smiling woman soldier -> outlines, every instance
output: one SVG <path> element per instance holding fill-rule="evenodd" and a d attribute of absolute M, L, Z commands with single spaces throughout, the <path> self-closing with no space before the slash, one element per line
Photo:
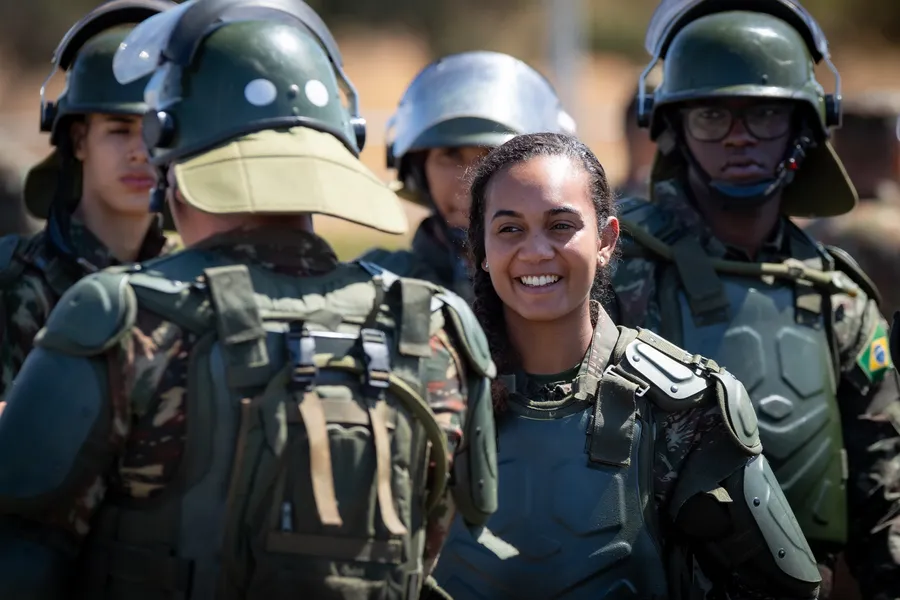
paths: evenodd
<path fill-rule="evenodd" d="M 112 68 L 113 55 L 132 25 L 176 5 L 165 0 L 114 0 L 93 10 L 68 31 L 54 54 L 54 69 L 67 70 L 66 89 L 56 102 L 42 103 L 41 130 L 49 133 L 54 152 L 26 175 L 25 200 L 31 214 L 47 220 L 45 229 L 32 237 L 6 236 L 0 242 L 0 410 L 11 382 L 32 348 L 32 341 L 63 292 L 86 274 L 112 265 L 148 259 L 170 250 L 157 219 L 147 210 L 148 195 L 156 180 L 141 138 L 141 118 L 146 110 L 143 93 L 147 79 L 123 87 L 114 79 Z"/>

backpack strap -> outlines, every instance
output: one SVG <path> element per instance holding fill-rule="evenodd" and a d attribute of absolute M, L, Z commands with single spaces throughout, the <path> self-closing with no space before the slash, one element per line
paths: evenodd
<path fill-rule="evenodd" d="M 215 319 L 218 336 L 226 362 L 227 377 L 229 386 L 235 388 L 251 387 L 259 384 L 262 372 L 267 372 L 269 357 L 266 345 L 266 334 L 258 306 L 254 297 L 253 287 L 248 266 L 239 264 L 205 269 L 204 273 L 215 312 Z"/>
<path fill-rule="evenodd" d="M 694 321 L 699 327 L 727 321 L 730 304 L 724 290 L 724 286 L 716 271 L 710 256 L 704 251 L 696 237 L 688 236 L 682 238 L 672 246 L 673 259 L 683 286 Z"/>

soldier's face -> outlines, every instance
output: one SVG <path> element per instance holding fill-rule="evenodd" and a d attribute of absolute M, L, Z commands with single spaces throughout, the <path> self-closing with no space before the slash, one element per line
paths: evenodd
<path fill-rule="evenodd" d="M 90 202 L 101 202 L 108 211 L 119 214 L 148 215 L 149 192 L 155 182 L 155 174 L 149 164 L 145 146 L 141 137 L 141 117 L 135 116 L 91 114 L 84 123 L 78 123 L 73 126 L 73 138 L 75 145 L 75 156 L 83 165 L 83 199 Z"/>
<path fill-rule="evenodd" d="M 471 203 L 465 181 L 466 172 L 485 156 L 489 152 L 488 148 L 469 146 L 456 148 L 436 148 L 429 150 L 424 165 L 426 178 L 430 191 L 440 215 L 453 227 L 464 229 L 468 227 L 469 211 Z"/>
<path fill-rule="evenodd" d="M 688 149 L 702 168 L 710 178 L 735 184 L 750 184 L 774 177 L 779 164 L 784 158 L 792 133 L 793 106 L 788 102 L 748 99 L 725 99 L 690 105 L 680 111 Z"/>
<path fill-rule="evenodd" d="M 487 269 L 495 290 L 504 304 L 509 323 L 515 323 L 515 316 L 528 321 L 555 321 L 571 315 L 581 315 L 588 305 L 596 271 L 609 261 L 618 233 L 617 222 L 607 226 L 601 234 L 597 226 L 597 215 L 592 201 L 587 172 L 566 157 L 539 157 L 513 166 L 496 174 L 488 185 L 485 209 L 485 246 Z"/>

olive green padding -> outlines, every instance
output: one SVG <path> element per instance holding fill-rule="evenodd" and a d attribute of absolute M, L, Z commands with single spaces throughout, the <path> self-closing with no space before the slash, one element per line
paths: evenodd
<path fill-rule="evenodd" d="M 66 89 L 57 101 L 57 113 L 54 122 L 51 138 L 55 144 L 59 135 L 67 133 L 64 128 L 67 117 L 92 113 L 135 115 L 143 115 L 147 109 L 144 99 L 144 90 L 149 80 L 149 76 L 123 86 L 115 79 L 112 68 L 113 57 L 119 46 L 133 26 L 125 26 L 106 31 L 94 37 L 82 47 L 67 74 Z"/>
<path fill-rule="evenodd" d="M 830 142 L 824 141 L 810 151 L 795 175 L 793 182 L 786 186 L 782 194 L 782 214 L 793 217 L 827 217 L 845 214 L 854 208 L 858 200 L 857 193 Z M 657 150 L 651 173 L 651 182 L 658 182 L 675 178 L 686 179 L 684 159 L 676 152 L 667 156 Z"/>
<path fill-rule="evenodd" d="M 768 14 L 738 11 L 731 11 L 706 16 L 687 25 L 675 36 L 664 63 L 663 80 L 654 95 L 654 110 L 651 120 L 651 136 L 655 140 L 665 128 L 661 109 L 688 101 L 741 97 L 795 100 L 808 106 L 817 116 L 818 135 L 826 136 L 824 89 L 815 79 L 814 64 L 801 35 L 785 22 Z"/>
<path fill-rule="evenodd" d="M 435 148 L 447 148 L 472 146 L 493 148 L 499 146 L 515 137 L 518 133 L 503 125 L 486 119 L 463 117 L 442 122 L 426 130 L 417 138 L 410 148 L 409 152 L 403 157 L 397 157 L 401 164 L 397 174 L 402 178 L 405 174 L 406 165 L 402 164 L 404 158 L 408 157 L 410 153 Z M 432 208 L 428 200 L 419 194 L 407 189 L 402 180 L 393 184 L 393 189 L 401 198 L 428 208 Z"/>
<path fill-rule="evenodd" d="M 272 120 L 296 117 L 312 120 L 308 127 L 326 129 L 341 137 L 345 145 L 352 146 L 355 139 L 348 112 L 342 103 L 337 80 L 327 55 L 312 36 L 297 27 L 272 22 L 248 21 L 228 24 L 219 28 L 203 41 L 192 64 L 184 69 L 181 79 L 183 98 L 167 109 L 175 124 L 174 140 L 167 147 L 154 150 L 154 162 L 165 163 L 195 155 L 251 132 L 273 128 Z M 172 99 L 163 94 L 160 101 L 163 105 Z M 266 97 L 266 88 L 275 92 L 271 98 Z"/>
<path fill-rule="evenodd" d="M 135 295 L 124 274 L 100 272 L 81 279 L 66 292 L 50 315 L 46 325 L 35 337 L 35 345 L 75 356 L 93 356 L 108 350 L 130 331 L 136 317 L 137 303 Z"/>

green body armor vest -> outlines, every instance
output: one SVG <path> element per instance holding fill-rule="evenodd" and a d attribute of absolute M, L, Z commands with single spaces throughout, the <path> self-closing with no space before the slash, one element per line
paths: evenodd
<path fill-rule="evenodd" d="M 187 368 L 185 450 L 173 482 L 158 496 L 147 500 L 108 497 L 98 514 L 81 559 L 79 587 L 85 598 L 144 600 L 249 598 L 271 600 L 284 598 L 399 599 L 417 598 L 423 581 L 422 559 L 426 518 L 448 482 L 447 441 L 424 397 L 423 359 L 431 355 L 429 338 L 443 326 L 462 340 L 471 363 L 469 381 L 487 382 L 482 369 L 494 369 L 489 357 L 475 359 L 457 315 L 442 298 L 442 290 L 426 283 L 371 272 L 359 264 L 341 265 L 327 275 L 300 278 L 277 274 L 257 266 L 233 265 L 214 253 L 191 250 L 125 272 L 139 306 L 176 324 L 196 339 Z M 149 398 L 132 398 L 136 410 L 149 411 Z M 470 521 L 487 520 L 463 502 Z"/>
<path fill-rule="evenodd" d="M 696 238 L 679 236 L 673 227 L 658 223 L 653 205 L 639 204 L 638 210 L 624 212 L 624 227 L 634 238 L 624 252 L 656 259 L 657 302 L 661 310 L 661 335 L 689 351 L 707 356 L 733 373 L 745 385 L 757 412 L 763 449 L 812 548 L 834 548 L 847 541 L 847 469 L 837 397 L 839 371 L 831 330 L 831 295 L 839 285 L 854 285 L 836 272 L 828 254 L 789 232 L 793 262 L 770 265 L 717 261 L 707 256 Z M 630 220 L 640 215 L 647 217 L 643 222 Z"/>

